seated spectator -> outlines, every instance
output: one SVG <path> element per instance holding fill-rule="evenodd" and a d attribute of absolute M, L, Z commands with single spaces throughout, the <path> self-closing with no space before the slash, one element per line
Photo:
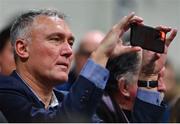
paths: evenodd
<path fill-rule="evenodd" d="M 8 26 L 1 30 L 0 35 L 0 74 L 5 75 L 10 75 L 13 70 L 15 70 L 15 63 L 13 55 L 13 51 L 12 46 L 10 40 L 10 31 L 11 25 L 8 25 Z"/>
<path fill-rule="evenodd" d="M 164 79 L 165 83 L 167 87 L 167 92 L 165 94 L 165 101 L 170 105 L 168 106 L 173 106 L 175 100 L 173 99 L 176 99 L 177 94 L 175 89 L 176 89 L 177 84 L 176 80 L 175 76 L 176 77 L 175 73 L 174 68 L 170 60 L 168 60 L 165 64 Z M 170 82 L 172 83 L 169 83 Z"/>
<path fill-rule="evenodd" d="M 106 122 L 129 122 L 130 119 L 131 121 L 131 110 L 133 109 L 133 105 L 135 100 L 137 88 L 137 82 L 140 69 L 140 63 L 141 59 L 138 53 L 129 53 L 110 59 L 109 60 L 107 64 L 107 68 L 110 72 L 110 76 L 106 86 L 104 95 L 103 95 L 101 103 L 98 108 L 97 111 L 98 116 Z"/>
<path fill-rule="evenodd" d="M 165 99 L 164 97 L 164 99 L 167 104 L 167 108 L 163 115 L 163 117 L 162 122 L 166 123 L 170 122 L 170 118 L 172 109 L 179 96 L 179 95 L 177 87 L 177 82 L 175 77 L 175 75 L 176 77 L 175 72 L 172 64 L 169 59 L 165 64 L 165 67 L 163 79 L 165 83 L 166 87 Z"/>
<path fill-rule="evenodd" d="M 137 89 L 137 83 L 138 81 L 141 63 L 141 58 L 140 54 L 136 53 L 128 53 L 111 59 L 110 58 L 107 64 L 107 68 L 110 72 L 110 76 L 106 86 L 104 95 L 103 95 L 101 103 L 98 108 L 97 111 L 98 116 L 106 122 L 120 122 L 118 123 L 128 122 L 132 121 L 131 112 L 132 114 L 133 106 L 135 101 Z M 159 92 L 165 92 L 165 88 L 161 85 L 159 85 L 158 88 Z M 159 82 L 159 84 L 162 84 L 165 82 Z"/>

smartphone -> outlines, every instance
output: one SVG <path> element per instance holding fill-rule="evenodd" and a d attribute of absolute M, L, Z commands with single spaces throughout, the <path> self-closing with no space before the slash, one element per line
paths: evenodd
<path fill-rule="evenodd" d="M 131 26 L 130 43 L 133 46 L 139 46 L 144 49 L 152 51 L 159 53 L 164 53 L 165 43 L 166 33 L 162 31 L 155 29 L 155 28 L 140 24 L 134 23 L 132 23 Z"/>

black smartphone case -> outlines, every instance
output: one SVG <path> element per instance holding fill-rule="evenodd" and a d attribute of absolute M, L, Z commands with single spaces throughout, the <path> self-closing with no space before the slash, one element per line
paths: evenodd
<path fill-rule="evenodd" d="M 165 36 L 165 33 L 153 28 L 148 26 L 141 25 L 134 23 L 132 24 L 131 25 L 131 31 L 130 38 L 130 42 L 132 46 L 139 46 L 144 49 L 152 51 L 159 53 L 164 53 L 165 41 L 165 37 L 162 37 L 162 33 L 164 33 Z"/>

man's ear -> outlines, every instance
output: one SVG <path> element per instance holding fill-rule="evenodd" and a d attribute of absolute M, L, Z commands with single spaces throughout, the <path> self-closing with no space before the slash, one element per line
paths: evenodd
<path fill-rule="evenodd" d="M 28 43 L 26 42 L 29 42 L 22 39 L 18 39 L 15 44 L 15 49 L 18 56 L 23 59 L 27 59 L 29 56 L 28 47 Z"/>
<path fill-rule="evenodd" d="M 118 84 L 119 92 L 124 96 L 128 98 L 129 97 L 130 97 L 129 89 L 129 85 L 127 84 L 125 79 L 123 77 L 118 80 Z"/>

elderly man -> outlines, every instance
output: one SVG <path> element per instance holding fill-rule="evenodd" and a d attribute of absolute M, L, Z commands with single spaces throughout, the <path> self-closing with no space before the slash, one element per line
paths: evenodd
<path fill-rule="evenodd" d="M 67 95 L 64 95 L 60 92 L 53 90 L 54 86 L 67 80 L 71 61 L 72 61 L 72 46 L 74 41 L 74 37 L 65 20 L 64 15 L 55 11 L 47 10 L 42 11 L 31 11 L 24 14 L 17 19 L 11 30 L 11 40 L 15 50 L 16 71 L 11 76 L 11 78 L 4 78 L 0 79 L 1 84 L 0 87 L 0 109 L 6 118 L 8 122 L 91 122 L 91 120 L 103 93 L 103 90 L 106 84 L 109 74 L 108 70 L 105 67 L 109 57 L 114 57 L 129 52 L 135 52 L 142 49 L 138 47 L 123 46 L 120 39 L 124 33 L 128 28 L 130 23 L 134 22 L 141 23 L 143 20 L 132 13 L 124 18 L 110 30 L 110 32 L 106 35 L 101 44 L 93 53 L 82 70 L 79 77 Z M 149 80 L 153 79 L 144 73 L 141 77 L 145 80 Z M 174 38 L 177 30 L 173 30 L 171 38 L 168 42 L 169 44 Z M 140 111 L 135 116 L 141 116 Z M 143 63 L 144 65 L 148 64 L 148 60 Z M 170 29 L 162 28 L 164 30 L 170 31 Z M 153 72 L 148 72 L 151 73 L 155 76 L 157 75 Z"/>
<path fill-rule="evenodd" d="M 140 92 L 142 92 L 140 85 L 139 88 L 137 84 L 139 78 L 139 74 L 141 65 L 141 58 L 140 53 L 127 53 L 113 58 L 108 60 L 107 67 L 108 71 L 109 69 L 110 75 L 105 90 L 105 92 L 102 98 L 101 104 L 98 106 L 97 111 L 98 116 L 105 122 L 116 122 L 121 123 L 139 121 L 132 119 L 133 106 L 136 99 L 141 99 Z M 164 81 L 163 83 L 162 76 L 163 70 L 159 73 L 157 91 L 158 89 L 159 93 L 157 92 L 156 91 L 157 95 L 153 94 L 155 93 L 147 92 L 147 98 L 149 98 L 148 103 L 154 99 L 156 100 L 157 96 L 165 92 Z M 144 122 L 156 122 L 160 121 L 160 118 L 152 118 L 153 120 L 152 119 L 151 121 L 151 116 L 147 117 L 149 118 L 144 120 Z M 150 105 L 146 106 L 146 111 L 150 112 L 151 114 L 151 109 L 153 105 L 153 104 L 148 104 Z M 163 105 L 154 104 L 157 108 L 155 109 L 159 110 L 162 106 L 163 109 Z M 143 106 L 144 102 L 143 104 L 140 104 Z M 137 93 L 138 90 L 138 95 Z M 147 91 L 142 91 L 145 92 Z"/>

